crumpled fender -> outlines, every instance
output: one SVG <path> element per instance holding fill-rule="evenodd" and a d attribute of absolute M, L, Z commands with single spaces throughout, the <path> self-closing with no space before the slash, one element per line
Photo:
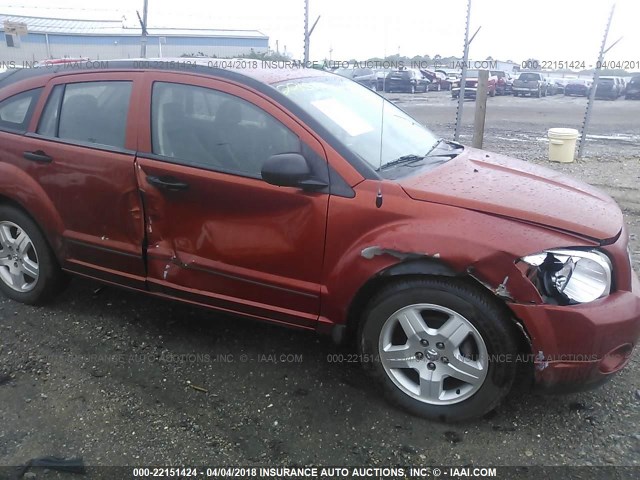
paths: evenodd
<path fill-rule="evenodd" d="M 358 212 L 357 206 L 343 199 L 331 198 L 325 266 L 325 283 L 320 322 L 341 324 L 346 321 L 350 304 L 357 293 L 366 283 L 394 265 L 424 257 L 439 262 L 460 275 L 470 275 L 495 293 L 519 303 L 541 303 L 540 295 L 516 266 L 515 261 L 521 257 L 550 247 L 590 245 L 585 240 L 566 233 L 510 219 L 456 207 L 426 202 L 413 202 L 408 204 L 414 212 L 408 212 L 406 199 L 402 201 L 391 191 L 384 194 L 384 206 L 376 211 Z M 375 189 L 357 192 L 363 206 L 375 205 Z"/>

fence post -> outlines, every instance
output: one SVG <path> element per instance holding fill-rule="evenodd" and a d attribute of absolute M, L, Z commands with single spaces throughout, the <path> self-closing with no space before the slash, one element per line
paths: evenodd
<path fill-rule="evenodd" d="M 580 159 L 583 157 L 584 146 L 586 141 L 587 131 L 590 120 L 598 82 L 600 77 L 600 72 L 606 51 L 605 49 L 609 31 L 615 9 L 615 4 L 613 4 L 606 27 L 598 59 L 592 80 L 592 84 L 588 99 L 588 101 L 583 122 L 577 157 Z"/>
<path fill-rule="evenodd" d="M 454 140 L 459 141 L 462 118 L 465 93 L 467 67 L 469 52 L 469 31 L 471 7 L 471 0 L 468 0 L 467 5 L 467 11 L 465 33 L 463 59 L 462 71 L 461 74 L 459 95 L 456 116 L 456 123 L 454 133 Z"/>
<path fill-rule="evenodd" d="M 486 114 L 487 90 L 489 75 L 489 71 L 485 70 L 481 70 L 479 73 L 476 95 L 474 124 L 473 143 L 472 142 L 473 147 L 481 149 L 483 146 L 483 140 Z"/>

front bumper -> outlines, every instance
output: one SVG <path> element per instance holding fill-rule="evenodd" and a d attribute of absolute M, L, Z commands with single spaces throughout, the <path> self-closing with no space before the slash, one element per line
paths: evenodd
<path fill-rule="evenodd" d="M 593 388 L 601 384 L 626 365 L 640 336 L 640 282 L 636 274 L 632 272 L 632 291 L 618 291 L 602 299 L 587 304 L 567 306 L 510 304 L 512 311 L 522 321 L 530 336 L 533 354 L 529 360 L 533 360 L 535 373 L 535 383 L 542 389 L 553 391 L 578 391 Z"/>
<path fill-rule="evenodd" d="M 392 91 L 409 92 L 411 91 L 412 83 L 408 81 L 387 80 L 384 86 L 386 91 Z"/>
<path fill-rule="evenodd" d="M 639 99 L 640 97 L 640 90 L 630 90 L 632 91 L 627 90 L 627 91 L 625 94 L 626 97 L 629 98 Z"/>
<path fill-rule="evenodd" d="M 536 93 L 540 90 L 539 89 L 538 87 L 513 87 L 513 92 L 518 93 L 525 93 L 527 94 Z"/>
<path fill-rule="evenodd" d="M 465 95 L 464 93 L 465 98 L 475 98 L 477 94 L 477 88 L 475 87 L 471 87 L 467 86 L 466 88 L 465 86 Z M 452 95 L 453 97 L 457 98 L 460 94 L 460 87 L 455 87 L 451 89 Z"/>

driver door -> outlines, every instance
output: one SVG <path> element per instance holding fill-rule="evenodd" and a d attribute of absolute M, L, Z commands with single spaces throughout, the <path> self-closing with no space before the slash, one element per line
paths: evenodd
<path fill-rule="evenodd" d="M 191 77 L 170 73 L 148 73 L 145 79 L 145 103 L 141 108 L 141 118 L 146 120 L 141 132 L 136 172 L 138 184 L 144 200 L 149 288 L 164 294 L 242 314 L 307 327 L 314 327 L 319 314 L 322 269 L 329 194 L 269 185 L 260 176 L 262 163 L 272 154 L 296 152 L 319 157 L 326 163 L 324 150 L 318 141 L 284 112 L 260 96 L 241 87 L 211 78 Z"/>

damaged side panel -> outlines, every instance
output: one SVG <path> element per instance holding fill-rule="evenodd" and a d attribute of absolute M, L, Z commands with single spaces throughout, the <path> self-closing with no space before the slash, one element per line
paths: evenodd
<path fill-rule="evenodd" d="M 383 189 L 384 201 L 382 209 L 375 208 L 378 182 L 364 182 L 357 187 L 356 202 L 332 197 L 327 234 L 327 249 L 325 265 L 326 290 L 322 307 L 321 323 L 341 323 L 346 321 L 349 303 L 361 287 L 381 272 L 400 264 L 426 260 L 431 265 L 443 265 L 447 270 L 437 274 L 453 274 L 473 277 L 495 295 L 509 303 L 539 304 L 542 298 L 516 265 L 516 260 L 524 255 L 557 245 L 563 234 L 546 230 L 535 226 L 450 206 L 423 202 L 405 203 L 406 194 L 401 188 L 391 184 L 385 184 Z M 581 240 L 567 234 L 565 244 L 579 245 Z M 407 211 L 408 208 L 422 209 L 422 212 Z M 375 216 L 368 211 L 375 209 Z"/>

